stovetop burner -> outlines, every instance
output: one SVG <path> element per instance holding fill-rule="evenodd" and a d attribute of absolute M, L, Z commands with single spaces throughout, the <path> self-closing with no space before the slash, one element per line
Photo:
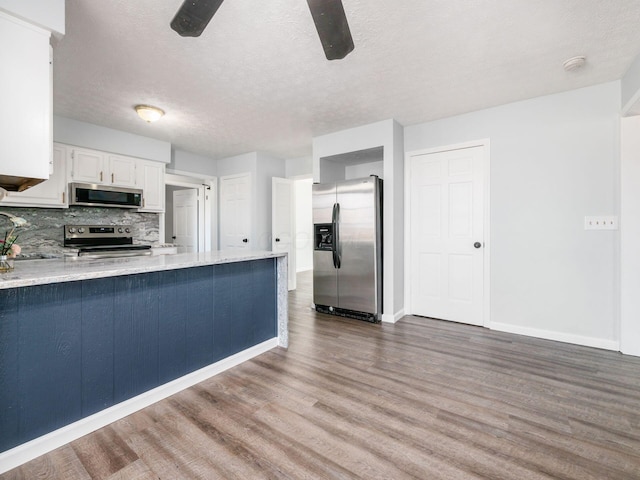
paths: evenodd
<path fill-rule="evenodd" d="M 151 255 L 151 246 L 147 245 L 133 244 L 132 229 L 131 225 L 115 225 L 111 226 L 99 225 L 64 225 L 64 246 L 77 249 L 77 256 L 87 258 L 123 257 L 128 256 Z"/>

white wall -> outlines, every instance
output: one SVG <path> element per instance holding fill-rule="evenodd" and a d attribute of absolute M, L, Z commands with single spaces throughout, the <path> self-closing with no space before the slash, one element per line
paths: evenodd
<path fill-rule="evenodd" d="M 632 64 L 621 80 L 621 89 L 622 111 L 624 115 L 630 110 L 639 108 L 635 105 L 640 101 L 640 54 Z"/>
<path fill-rule="evenodd" d="M 287 159 L 285 162 L 285 170 L 286 178 L 299 177 L 299 176 L 312 175 L 313 171 L 313 160 L 311 156 L 307 157 L 303 157 L 294 159 Z"/>
<path fill-rule="evenodd" d="M 180 150 L 173 150 L 172 153 L 171 163 L 166 168 L 181 172 L 196 173 L 208 176 L 217 176 L 217 162 L 210 158 Z"/>
<path fill-rule="evenodd" d="M 617 231 L 584 231 L 584 215 L 616 215 L 618 188 L 620 81 L 605 84 L 525 101 L 405 128 L 405 148 L 408 152 L 486 138 L 491 140 L 491 327 L 495 328 L 607 348 L 618 349 L 617 302 Z"/>
<path fill-rule="evenodd" d="M 384 178 L 384 164 L 384 161 L 375 162 L 353 165 L 349 165 L 345 167 L 345 178 L 346 180 L 362 178 L 367 177 L 371 175 L 376 175 L 381 178 Z"/>
<path fill-rule="evenodd" d="M 109 152 L 167 163 L 171 162 L 171 143 L 104 127 L 59 116 L 53 116 L 53 137 L 55 142 Z"/>
<path fill-rule="evenodd" d="M 621 309 L 620 350 L 624 353 L 640 356 L 640 116 L 622 118 L 621 143 L 621 215 L 620 219 L 621 247 Z"/>
<path fill-rule="evenodd" d="M 313 138 L 313 167 L 314 181 L 325 181 L 325 173 L 321 171 L 321 158 L 379 147 L 383 148 L 383 266 L 383 322 L 393 322 L 402 317 L 404 305 L 404 238 L 403 217 L 404 157 L 404 146 L 403 127 L 392 119 Z M 328 164 L 333 162 L 324 162 L 323 169 Z M 344 172 L 340 178 L 344 179 Z"/>
<path fill-rule="evenodd" d="M 313 270 L 313 236 L 312 213 L 312 188 L 313 180 L 309 178 L 294 181 L 294 192 L 296 235 L 296 271 L 299 272 Z"/>
<path fill-rule="evenodd" d="M 65 0 L 0 0 L 0 10 L 22 19 L 50 31 L 56 32 L 61 34 L 65 34 Z"/>
<path fill-rule="evenodd" d="M 319 160 L 319 174 L 318 172 L 319 183 L 331 183 L 346 180 L 346 167 L 344 164 L 327 160 L 321 157 Z"/>

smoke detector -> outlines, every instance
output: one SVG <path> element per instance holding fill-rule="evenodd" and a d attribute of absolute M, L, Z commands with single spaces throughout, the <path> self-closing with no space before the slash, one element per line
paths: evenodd
<path fill-rule="evenodd" d="M 563 64 L 564 69 L 568 72 L 577 70 L 581 68 L 585 65 L 586 61 L 586 56 L 576 56 L 566 60 Z"/>

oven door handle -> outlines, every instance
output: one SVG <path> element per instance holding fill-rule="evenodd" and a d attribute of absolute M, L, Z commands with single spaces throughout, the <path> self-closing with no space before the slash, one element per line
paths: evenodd
<path fill-rule="evenodd" d="M 97 254 L 94 252 L 79 252 L 77 257 L 81 257 L 84 259 L 90 259 L 113 258 L 127 257 L 144 256 L 148 256 L 152 255 L 151 250 L 147 250 L 143 251 L 137 250 L 138 251 L 122 252 L 108 252 Z"/>

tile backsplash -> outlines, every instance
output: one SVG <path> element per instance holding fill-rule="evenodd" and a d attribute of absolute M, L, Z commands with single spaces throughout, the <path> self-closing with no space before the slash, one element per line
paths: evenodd
<path fill-rule="evenodd" d="M 103 225 L 126 224 L 132 225 L 134 243 L 145 243 L 150 244 L 159 242 L 159 215 L 155 213 L 141 213 L 131 210 L 115 208 L 81 207 L 73 207 L 66 209 L 31 208 L 15 207 L 0 207 L 0 212 L 6 212 L 24 218 L 29 223 L 14 230 L 18 237 L 17 242 L 22 248 L 21 257 L 59 256 L 63 251 L 63 226 L 67 224 L 90 224 Z M 12 222 L 6 217 L 0 215 L 0 235 L 4 238 L 4 232 L 12 229 Z"/>

